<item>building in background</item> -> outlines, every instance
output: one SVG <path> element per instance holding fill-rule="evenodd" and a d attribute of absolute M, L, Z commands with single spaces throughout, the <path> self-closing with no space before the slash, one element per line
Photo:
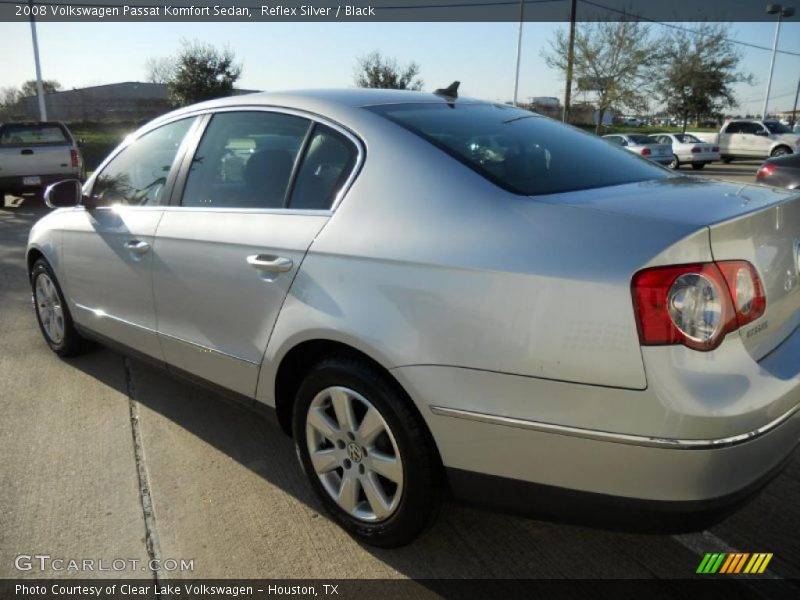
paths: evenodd
<path fill-rule="evenodd" d="M 46 94 L 45 98 L 48 119 L 69 122 L 135 122 L 149 120 L 172 109 L 166 84 L 138 82 L 122 82 L 118 83 L 66 90 Z M 39 120 L 38 100 L 36 96 L 28 96 L 21 99 L 13 116 L 15 120 Z M 252 93 L 258 90 L 243 90 L 235 89 L 234 95 Z"/>

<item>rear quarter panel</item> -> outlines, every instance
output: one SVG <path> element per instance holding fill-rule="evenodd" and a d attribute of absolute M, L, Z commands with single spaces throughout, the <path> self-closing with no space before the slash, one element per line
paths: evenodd
<path fill-rule="evenodd" d="M 358 347 L 388 368 L 412 365 L 445 365 L 642 390 L 646 384 L 629 288 L 631 275 L 689 232 L 685 225 L 647 221 L 594 210 L 545 203 L 503 191 L 432 146 L 387 122 L 373 124 L 367 137 L 367 163 L 346 198 L 311 247 L 283 306 L 267 349 L 257 397 L 271 404 L 275 371 L 283 355 L 299 342 L 317 338 L 334 339 Z M 707 233 L 691 261 L 708 251 Z"/>

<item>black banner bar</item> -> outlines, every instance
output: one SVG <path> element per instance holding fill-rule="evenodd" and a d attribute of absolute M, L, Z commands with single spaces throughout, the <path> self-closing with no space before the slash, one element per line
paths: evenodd
<path fill-rule="evenodd" d="M 107 21 L 120 22 L 184 22 L 199 21 L 222 22 L 515 22 L 520 20 L 520 2 L 524 2 L 524 21 L 565 22 L 569 20 L 570 0 L 263 0 L 225 0 L 207 1 L 177 0 L 173 2 L 122 0 L 0 0 L 0 21 L 27 21 L 32 13 L 37 20 L 47 22 Z M 774 21 L 776 17 L 767 13 L 765 1 L 759 0 L 578 0 L 577 21 L 613 21 L 629 19 L 665 22 L 735 22 Z"/>

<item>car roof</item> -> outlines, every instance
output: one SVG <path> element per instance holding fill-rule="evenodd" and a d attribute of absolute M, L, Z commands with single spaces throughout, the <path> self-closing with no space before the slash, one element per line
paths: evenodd
<path fill-rule="evenodd" d="M 291 108 L 329 116 L 345 113 L 353 113 L 365 106 L 412 103 L 456 104 L 493 104 L 491 102 L 465 97 L 455 99 L 421 91 L 355 88 L 347 89 L 314 89 L 279 92 L 262 92 L 225 97 L 188 106 L 159 117 L 154 123 L 187 113 L 240 106 L 271 106 Z"/>

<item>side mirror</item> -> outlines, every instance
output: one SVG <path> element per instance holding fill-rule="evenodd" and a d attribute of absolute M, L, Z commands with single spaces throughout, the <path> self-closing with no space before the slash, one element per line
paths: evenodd
<path fill-rule="evenodd" d="M 767 136 L 769 135 L 767 131 L 763 129 L 760 129 L 755 131 L 755 135 L 760 136 Z"/>
<path fill-rule="evenodd" d="M 82 186 L 79 180 L 75 179 L 70 179 L 57 182 L 48 186 L 44 194 L 44 200 L 46 205 L 50 208 L 72 207 L 80 205 L 82 200 Z"/>

